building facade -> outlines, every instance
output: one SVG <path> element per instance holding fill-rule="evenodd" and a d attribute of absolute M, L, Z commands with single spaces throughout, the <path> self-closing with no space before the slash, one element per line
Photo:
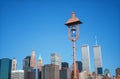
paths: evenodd
<path fill-rule="evenodd" d="M 87 45 L 82 45 L 82 66 L 84 71 L 90 72 L 90 59 L 89 50 L 89 46 Z"/>
<path fill-rule="evenodd" d="M 8 58 L 2 58 L 4 59 L 0 59 L 0 79 L 10 79 L 11 73 L 12 64 L 12 60 Z"/>
<path fill-rule="evenodd" d="M 69 64 L 66 62 L 62 62 L 61 65 L 60 75 L 60 79 L 71 79 L 71 72 L 69 68 Z"/>
<path fill-rule="evenodd" d="M 24 70 L 13 70 L 11 73 L 11 79 L 24 79 Z"/>
<path fill-rule="evenodd" d="M 98 71 L 99 68 L 102 68 L 102 64 L 101 51 L 101 47 L 100 46 L 96 44 L 97 45 L 93 46 L 94 56 L 95 70 L 96 74 L 99 74 Z"/>
<path fill-rule="evenodd" d="M 36 79 L 36 69 L 34 69 L 31 67 L 30 67 L 27 72 L 27 79 Z"/>
<path fill-rule="evenodd" d="M 17 62 L 16 58 L 13 58 L 12 61 L 12 70 L 17 70 Z"/>
<path fill-rule="evenodd" d="M 80 73 L 83 69 L 82 62 L 80 61 L 76 61 L 76 64 L 77 68 L 79 71 Z"/>
<path fill-rule="evenodd" d="M 69 68 L 69 64 L 66 62 L 62 62 L 61 65 L 61 70 L 64 70 Z"/>
<path fill-rule="evenodd" d="M 38 61 L 38 67 L 39 71 L 42 71 L 42 58 L 43 57 L 39 56 Z"/>
<path fill-rule="evenodd" d="M 71 79 L 71 73 L 69 68 L 67 69 L 61 69 L 60 72 L 60 79 Z"/>
<path fill-rule="evenodd" d="M 35 70 L 36 66 L 36 55 L 34 50 L 32 50 L 31 58 L 30 63 L 30 67 L 34 68 Z"/>
<path fill-rule="evenodd" d="M 48 65 L 44 65 L 42 69 L 42 79 L 59 79 L 59 74 L 60 76 L 59 71 L 59 66 L 58 65 L 50 64 L 46 64 Z"/>
<path fill-rule="evenodd" d="M 23 61 L 23 65 L 24 75 L 24 79 L 28 79 L 28 71 L 30 68 L 30 62 L 31 56 L 26 56 Z"/>
<path fill-rule="evenodd" d="M 83 72 L 79 73 L 79 79 L 88 79 L 87 71 L 81 71 Z"/>
<path fill-rule="evenodd" d="M 61 68 L 61 56 L 55 53 L 52 53 L 51 56 L 51 64 L 58 65 L 60 70 Z"/>

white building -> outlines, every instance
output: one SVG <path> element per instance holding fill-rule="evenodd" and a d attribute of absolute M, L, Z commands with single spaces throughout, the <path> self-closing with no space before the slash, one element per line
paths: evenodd
<path fill-rule="evenodd" d="M 83 45 L 82 48 L 82 62 L 83 70 L 89 72 L 90 72 L 90 59 L 89 50 L 89 46 L 87 45 Z"/>
<path fill-rule="evenodd" d="M 88 79 L 88 75 L 87 71 L 83 71 L 79 73 L 79 79 Z"/>
<path fill-rule="evenodd" d="M 51 64 L 58 65 L 59 65 L 59 69 L 61 69 L 61 56 L 55 53 L 52 53 L 51 56 Z"/>
<path fill-rule="evenodd" d="M 100 46 L 96 44 L 97 45 L 93 46 L 94 56 L 95 70 L 96 74 L 98 74 L 98 68 L 102 68 L 102 64 L 101 53 L 101 47 Z"/>
<path fill-rule="evenodd" d="M 11 79 L 24 79 L 24 70 L 15 70 L 11 72 Z"/>
<path fill-rule="evenodd" d="M 12 63 L 12 70 L 17 70 L 17 62 L 16 58 L 13 58 Z"/>

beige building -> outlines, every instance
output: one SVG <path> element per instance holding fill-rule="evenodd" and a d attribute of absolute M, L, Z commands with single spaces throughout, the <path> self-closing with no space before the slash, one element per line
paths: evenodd
<path fill-rule="evenodd" d="M 39 71 L 42 71 L 42 58 L 43 57 L 39 56 L 38 61 L 38 67 Z"/>
<path fill-rule="evenodd" d="M 24 70 L 15 70 L 11 72 L 11 79 L 24 79 Z"/>
<path fill-rule="evenodd" d="M 34 50 L 32 50 L 32 52 L 30 62 L 30 67 L 34 68 L 35 70 L 36 66 L 36 55 Z"/>
<path fill-rule="evenodd" d="M 79 79 L 88 79 L 88 75 L 87 71 L 83 71 L 79 73 Z"/>
<path fill-rule="evenodd" d="M 58 65 L 50 64 L 46 64 L 48 65 L 44 65 L 42 68 L 42 79 L 59 79 L 60 75 L 59 77 L 59 66 Z"/>

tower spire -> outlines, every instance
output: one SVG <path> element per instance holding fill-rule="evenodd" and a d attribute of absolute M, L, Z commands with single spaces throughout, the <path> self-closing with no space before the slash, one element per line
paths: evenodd
<path fill-rule="evenodd" d="M 96 35 L 95 38 L 95 45 L 98 45 L 98 41 Z"/>

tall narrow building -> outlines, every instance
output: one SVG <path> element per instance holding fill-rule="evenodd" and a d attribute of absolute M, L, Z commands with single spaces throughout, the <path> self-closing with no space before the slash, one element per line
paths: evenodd
<path fill-rule="evenodd" d="M 12 70 L 17 70 L 17 62 L 16 58 L 13 58 L 12 63 Z"/>
<path fill-rule="evenodd" d="M 26 56 L 28 57 L 24 58 L 23 63 L 24 77 L 24 79 L 35 79 L 36 77 L 36 60 L 35 51 L 32 51 L 32 55 L 30 56 Z"/>
<path fill-rule="evenodd" d="M 2 58 L 4 59 L 0 59 L 0 79 L 10 79 L 11 73 L 12 64 L 12 60 L 8 58 Z"/>
<path fill-rule="evenodd" d="M 36 58 L 35 51 L 33 49 L 32 51 L 30 63 L 30 67 L 34 68 L 35 70 L 36 66 Z"/>
<path fill-rule="evenodd" d="M 95 69 L 96 74 L 100 74 L 99 73 L 100 70 L 102 74 L 102 65 L 101 52 L 101 47 L 100 46 L 96 44 L 96 45 L 93 46 L 94 56 Z"/>
<path fill-rule="evenodd" d="M 38 59 L 38 67 L 39 71 L 42 71 L 42 59 L 41 54 Z"/>
<path fill-rule="evenodd" d="M 24 79 L 28 79 L 28 71 L 30 68 L 30 61 L 31 57 L 30 56 L 26 56 L 23 61 L 23 65 L 24 75 Z"/>
<path fill-rule="evenodd" d="M 82 61 L 83 71 L 85 71 L 89 72 L 90 70 L 90 59 L 89 50 L 89 46 L 87 45 L 83 45 L 82 48 Z"/>
<path fill-rule="evenodd" d="M 60 70 L 61 68 L 61 56 L 55 53 L 52 53 L 51 56 L 51 64 L 58 65 Z"/>

